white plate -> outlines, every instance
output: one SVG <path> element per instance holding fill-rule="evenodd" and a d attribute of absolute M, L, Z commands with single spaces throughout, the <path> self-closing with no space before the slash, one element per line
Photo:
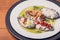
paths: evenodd
<path fill-rule="evenodd" d="M 60 25 L 59 25 L 60 23 L 59 19 L 60 20 L 59 18 L 57 21 L 56 19 L 56 23 L 54 27 L 56 29 L 54 31 L 42 33 L 40 34 L 36 34 L 28 32 L 20 27 L 19 22 L 18 24 L 17 18 L 20 12 L 26 8 L 30 6 L 40 6 L 41 5 L 55 10 L 59 13 L 60 13 L 60 8 L 55 4 L 49 1 L 45 1 L 35 0 L 28 0 L 30 1 L 25 1 L 17 5 L 12 11 L 10 17 L 10 21 L 12 26 L 15 31 L 21 35 L 25 36 L 25 37 L 37 39 L 41 39 L 50 37 L 56 34 L 60 31 Z"/>

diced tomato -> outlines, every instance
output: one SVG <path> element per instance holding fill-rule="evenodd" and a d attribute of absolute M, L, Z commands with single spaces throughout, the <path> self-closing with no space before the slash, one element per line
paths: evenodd
<path fill-rule="evenodd" d="M 40 21 L 40 23 L 43 27 L 45 23 L 44 22 L 44 21 Z"/>
<path fill-rule="evenodd" d="M 44 23 L 44 26 L 47 26 L 47 23 Z"/>
<path fill-rule="evenodd" d="M 51 24 L 49 24 L 48 23 L 47 28 L 50 28 L 51 26 Z"/>
<path fill-rule="evenodd" d="M 41 21 L 39 22 L 41 26 L 46 26 L 44 27 L 50 28 L 51 26 L 51 24 L 46 23 L 48 22 Z"/>
<path fill-rule="evenodd" d="M 50 30 L 51 24 L 46 23 L 48 22 L 40 21 L 35 21 L 36 26 L 38 24 L 40 24 L 43 28 L 43 26 L 49 28 Z"/>
<path fill-rule="evenodd" d="M 44 26 L 44 22 L 42 20 L 41 25 Z"/>

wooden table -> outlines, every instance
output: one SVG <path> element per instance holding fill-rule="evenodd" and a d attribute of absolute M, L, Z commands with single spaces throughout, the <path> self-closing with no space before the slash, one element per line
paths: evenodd
<path fill-rule="evenodd" d="M 0 0 L 0 40 L 18 40 L 11 35 L 6 27 L 5 18 L 7 12 L 10 7 L 15 3 L 19 1 L 20 0 Z M 60 3 L 60 0 L 58 0 L 59 1 Z"/>
<path fill-rule="evenodd" d="M 0 0 L 0 40 L 16 40 L 16 38 L 15 38 L 11 35 L 6 27 L 5 21 L 5 17 L 8 10 L 13 4 L 19 1 L 20 0 Z"/>

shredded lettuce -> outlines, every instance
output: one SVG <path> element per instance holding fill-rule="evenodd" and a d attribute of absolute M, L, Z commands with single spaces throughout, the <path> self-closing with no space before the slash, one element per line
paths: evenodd
<path fill-rule="evenodd" d="M 41 10 L 41 9 L 46 7 L 43 6 L 33 6 L 33 9 L 36 10 Z"/>

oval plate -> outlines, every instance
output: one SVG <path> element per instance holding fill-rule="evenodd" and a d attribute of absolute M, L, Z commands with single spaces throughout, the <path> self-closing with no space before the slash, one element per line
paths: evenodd
<path fill-rule="evenodd" d="M 34 0 L 34 3 L 33 0 L 30 1 L 24 1 L 24 2 L 20 3 L 16 7 L 14 7 L 14 9 L 12 11 L 10 11 L 10 14 L 7 14 L 7 17 L 6 18 L 7 20 L 6 21 L 8 26 L 9 25 L 10 27 L 9 29 L 13 29 L 13 31 L 17 33 L 17 35 L 18 35 L 20 36 L 23 35 L 24 37 L 27 37 L 27 38 L 32 38 L 32 39 L 44 39 L 44 38 L 48 38 L 55 35 L 60 31 L 60 29 L 59 29 L 60 27 L 55 27 L 56 29 L 55 31 L 52 32 L 43 33 L 43 34 L 32 34 L 32 33 L 30 33 L 21 28 L 17 20 L 17 17 L 20 12 L 27 7 L 36 5 L 37 7 L 38 5 L 42 5 L 52 9 L 51 8 L 57 11 L 60 13 L 59 10 L 60 10 L 60 8 L 55 4 L 49 1 L 41 1 L 40 0 L 38 1 L 38 0 Z M 57 22 L 57 25 L 58 25 L 58 22 Z M 59 21 L 60 19 L 58 20 Z M 27 3 L 29 3 L 27 4 Z M 49 3 L 47 4 L 47 3 Z M 48 5 L 48 4 L 50 4 Z M 48 34 L 50 34 L 48 35 Z M 31 3 L 30 3 L 31 2 Z M 56 7 L 56 8 L 55 8 Z M 11 8 L 12 9 L 12 8 Z M 46 35 L 47 35 L 47 36 Z M 20 37 L 19 38 L 20 38 Z"/>

